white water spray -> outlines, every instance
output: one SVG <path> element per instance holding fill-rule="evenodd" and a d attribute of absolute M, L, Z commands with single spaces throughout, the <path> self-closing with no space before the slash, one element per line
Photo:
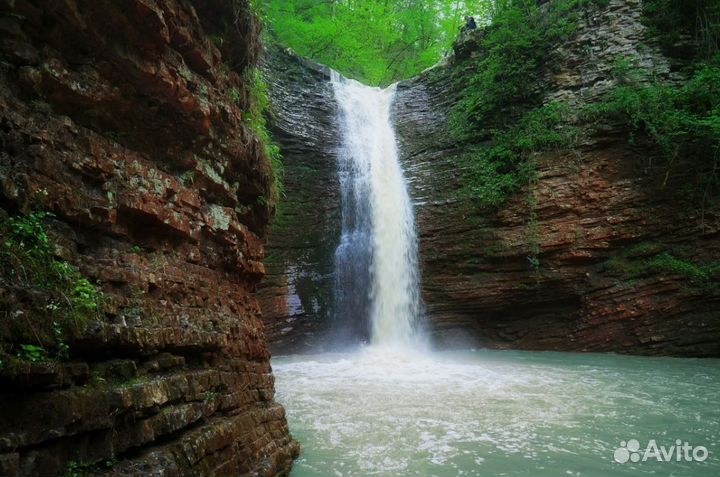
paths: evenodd
<path fill-rule="evenodd" d="M 417 236 L 412 205 L 398 157 L 398 151 L 390 111 L 395 92 L 395 86 L 384 89 L 369 87 L 353 80 L 346 79 L 333 72 L 332 83 L 339 106 L 342 144 L 338 165 L 343 203 L 343 236 L 336 255 L 336 272 L 343 276 L 348 266 L 348 257 L 362 256 L 363 246 L 369 253 L 369 259 L 364 266 L 369 268 L 369 286 L 355 292 L 369 296 L 368 311 L 370 319 L 372 344 L 391 347 L 401 346 L 414 347 L 419 342 L 417 328 L 420 310 Z M 362 284 L 362 280 L 349 277 L 349 286 Z M 337 288 L 347 291 L 347 282 Z M 363 232 L 363 224 L 369 228 L 368 233 Z"/>

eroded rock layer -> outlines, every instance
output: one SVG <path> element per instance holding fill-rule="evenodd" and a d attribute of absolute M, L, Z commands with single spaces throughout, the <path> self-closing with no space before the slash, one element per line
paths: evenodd
<path fill-rule="evenodd" d="M 692 282 L 684 275 L 649 271 L 633 278 L 613 265 L 633 254 L 633 260 L 643 260 L 643 248 L 681 247 L 689 261 L 702 264 L 718 259 L 718 210 L 697 211 L 677 202 L 676 187 L 682 178 L 677 172 L 665 183 L 660 171 L 652 168 L 654 150 L 646 144 L 629 145 L 624 124 L 601 124 L 583 132 L 585 139 L 575 150 L 546 152 L 536 159 L 538 180 L 510 199 L 509 203 L 497 212 L 482 212 L 462 191 L 462 170 L 452 158 L 471 152 L 474 146 L 447 141 L 447 115 L 456 98 L 448 88 L 459 73 L 451 64 L 463 55 L 482 54 L 473 34 L 457 44 L 452 62 L 399 85 L 395 113 L 403 160 L 417 208 L 423 270 L 423 290 L 432 331 L 439 342 L 544 350 L 574 350 L 686 356 L 720 356 L 720 294 L 716 287 Z M 647 40 L 641 20 L 641 1 L 615 1 L 603 8 L 589 7 L 571 40 L 552 53 L 541 87 L 545 102 L 561 101 L 575 110 L 599 98 L 617 83 L 610 73 L 619 58 L 633 58 L 650 75 L 669 82 L 678 80 L 677 64 Z"/>
<path fill-rule="evenodd" d="M 55 215 L 48 226 L 57 256 L 76 266 L 104 292 L 104 317 L 68 340 L 69 360 L 5 364 L 0 371 L 0 475 L 61 475 L 69 470 L 129 475 L 273 475 L 287 472 L 298 449 L 288 432 L 283 408 L 274 401 L 274 384 L 255 289 L 264 274 L 262 237 L 271 211 L 271 170 L 262 145 L 245 118 L 251 101 L 246 72 L 257 63 L 259 24 L 244 1 L 140 0 L 105 2 L 11 0 L 0 2 L 0 145 L 0 203 L 4 216 L 25 213 L 38 205 Z M 42 294 L 0 282 L 0 341 L 6 346 L 18 344 L 8 332 L 13 321 L 40 313 Z"/>
<path fill-rule="evenodd" d="M 281 207 L 268 233 L 267 277 L 260 286 L 259 294 L 267 336 L 273 347 L 282 352 L 307 349 L 327 342 L 325 334 L 332 328 L 333 254 L 340 240 L 340 205 L 339 180 L 336 170 L 336 157 L 338 145 L 337 108 L 330 80 L 330 69 L 303 59 L 290 52 L 276 49 L 269 51 L 265 65 L 270 81 L 270 98 L 274 115 L 273 135 L 281 147 L 285 172 L 284 191 Z"/>

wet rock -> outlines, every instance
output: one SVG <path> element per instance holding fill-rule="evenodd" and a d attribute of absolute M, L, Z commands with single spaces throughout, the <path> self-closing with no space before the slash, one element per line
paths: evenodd
<path fill-rule="evenodd" d="M 268 244 L 267 277 L 258 288 L 265 328 L 274 349 L 283 352 L 305 349 L 318 343 L 320 337 L 330 325 L 332 310 L 333 261 L 340 234 L 340 208 L 339 185 L 336 169 L 336 153 L 339 142 L 336 122 L 337 106 L 330 81 L 330 72 L 327 68 L 296 56 L 290 51 L 270 49 L 264 68 L 269 72 L 271 101 L 274 119 L 273 134 L 282 150 L 285 170 L 285 197 L 279 213 L 269 231 Z"/>

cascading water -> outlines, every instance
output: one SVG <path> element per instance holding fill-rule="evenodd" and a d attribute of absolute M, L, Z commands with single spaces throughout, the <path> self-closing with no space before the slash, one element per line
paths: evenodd
<path fill-rule="evenodd" d="M 343 325 L 366 330 L 365 335 L 370 334 L 372 344 L 383 346 L 412 346 L 418 343 L 417 323 L 420 313 L 419 278 L 417 255 L 417 236 L 412 205 L 399 161 L 396 139 L 390 116 L 390 110 L 395 91 L 394 86 L 384 89 L 372 88 L 333 72 L 333 87 L 339 106 L 342 147 L 339 152 L 338 167 L 342 204 L 342 237 L 335 256 L 336 288 L 336 311 Z M 369 332 L 366 323 L 369 316 Z"/>

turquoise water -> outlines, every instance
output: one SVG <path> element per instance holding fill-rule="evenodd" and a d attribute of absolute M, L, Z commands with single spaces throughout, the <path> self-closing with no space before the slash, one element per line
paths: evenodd
<path fill-rule="evenodd" d="M 292 476 L 430 475 L 589 476 L 656 475 L 663 476 L 719 476 L 720 468 L 720 360 L 624 357 L 611 355 L 501 351 L 470 351 L 416 355 L 371 348 L 354 353 L 280 357 L 273 360 L 278 400 L 285 405 L 292 434 L 304 448 L 294 467 Z M 651 438 L 668 453 L 678 439 L 697 449 L 701 445 L 709 451 L 704 462 L 683 460 L 678 462 L 674 454 L 660 463 L 655 457 L 643 462 L 642 456 Z M 625 446 L 618 452 L 619 459 L 636 458 L 640 461 L 615 462 L 614 457 L 622 442 Z M 625 449 L 635 450 L 633 438 L 640 447 L 637 457 Z"/>

